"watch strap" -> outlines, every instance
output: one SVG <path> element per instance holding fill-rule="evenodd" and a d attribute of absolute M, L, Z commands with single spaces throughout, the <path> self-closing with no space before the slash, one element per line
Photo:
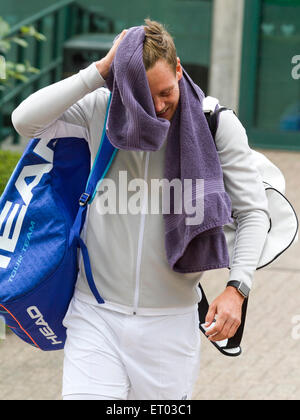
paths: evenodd
<path fill-rule="evenodd" d="M 232 280 L 227 283 L 227 286 L 231 286 L 237 289 L 240 294 L 245 298 L 248 298 L 250 292 L 250 288 L 246 285 L 246 283 L 240 281 Z"/>

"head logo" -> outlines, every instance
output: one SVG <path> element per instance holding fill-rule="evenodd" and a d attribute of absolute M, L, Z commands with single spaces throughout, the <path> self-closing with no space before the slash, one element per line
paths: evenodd
<path fill-rule="evenodd" d="M 27 312 L 29 315 L 31 319 L 35 320 L 35 325 L 41 327 L 40 329 L 39 327 L 39 332 L 48 340 L 50 340 L 52 345 L 57 345 L 63 343 L 61 341 L 57 341 L 57 337 L 46 321 L 45 321 L 43 316 L 39 310 L 36 306 L 32 306 L 27 308 Z"/>
<path fill-rule="evenodd" d="M 40 164 L 24 166 L 19 175 L 15 183 L 15 187 L 20 196 L 20 203 L 13 203 L 10 201 L 6 201 L 0 213 L 0 231 L 3 230 L 3 232 L 0 236 L 0 249 L 12 253 L 14 252 L 19 238 L 26 213 L 33 196 L 32 190 L 39 184 L 44 174 L 45 174 L 51 171 L 53 167 L 53 152 L 50 148 L 46 147 L 50 140 L 48 139 L 41 139 L 37 144 L 34 151 L 37 155 L 49 162 Z M 6 269 L 11 261 L 11 258 L 0 254 L 0 269 Z M 30 177 L 30 181 L 28 184 L 25 180 Z"/>

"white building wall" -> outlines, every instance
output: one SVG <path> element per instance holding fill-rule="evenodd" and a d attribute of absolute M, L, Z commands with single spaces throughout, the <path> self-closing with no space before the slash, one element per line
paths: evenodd
<path fill-rule="evenodd" d="M 214 0 L 214 5 L 212 29 L 212 37 L 211 64 L 210 69 L 208 95 L 219 98 L 222 105 L 226 106 L 233 109 L 238 113 L 239 94 L 241 59 L 242 36 L 243 32 L 244 0 Z"/>

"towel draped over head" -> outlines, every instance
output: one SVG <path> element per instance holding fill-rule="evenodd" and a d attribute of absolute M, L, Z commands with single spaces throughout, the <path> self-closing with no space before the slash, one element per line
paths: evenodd
<path fill-rule="evenodd" d="M 115 148 L 129 150 L 158 151 L 166 140 L 164 177 L 170 182 L 176 179 L 181 181 L 182 189 L 180 206 L 174 199 L 175 193 L 170 198 L 170 211 L 164 214 L 165 230 L 165 247 L 167 260 L 172 270 L 183 273 L 197 272 L 229 266 L 229 259 L 223 226 L 231 222 L 231 201 L 224 188 L 223 175 L 215 145 L 202 109 L 203 93 L 183 69 L 183 76 L 179 82 L 180 98 L 177 109 L 171 121 L 157 117 L 143 61 L 143 45 L 145 37 L 144 26 L 138 26 L 128 30 L 126 35 L 119 46 L 112 64 L 107 84 L 112 93 L 111 102 L 107 124 L 107 136 Z"/>

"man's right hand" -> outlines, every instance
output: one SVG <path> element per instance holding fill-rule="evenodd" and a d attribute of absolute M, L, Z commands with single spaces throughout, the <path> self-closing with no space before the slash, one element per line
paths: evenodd
<path fill-rule="evenodd" d="M 119 45 L 125 36 L 127 32 L 127 30 L 123 30 L 119 37 L 114 43 L 112 47 L 109 51 L 106 56 L 97 62 L 96 61 L 96 66 L 100 74 L 103 78 L 104 79 L 106 79 L 109 73 L 110 67 L 114 58 Z"/>

